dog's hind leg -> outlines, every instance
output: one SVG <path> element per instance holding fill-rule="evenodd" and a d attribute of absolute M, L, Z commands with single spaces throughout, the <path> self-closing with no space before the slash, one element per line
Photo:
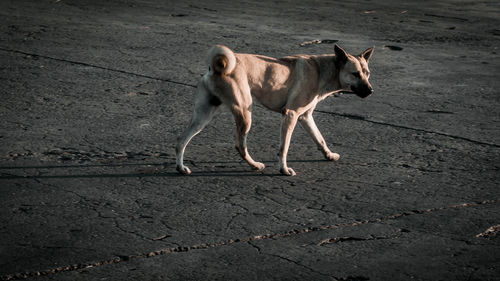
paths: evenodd
<path fill-rule="evenodd" d="M 322 151 L 325 157 L 329 160 L 334 161 L 339 161 L 340 155 L 336 153 L 332 153 L 329 149 L 321 133 L 317 127 L 314 120 L 312 114 L 315 108 L 312 108 L 299 117 L 299 121 L 301 125 L 311 136 L 318 147 L 318 149 Z"/>
<path fill-rule="evenodd" d="M 264 163 L 254 161 L 248 152 L 247 147 L 247 136 L 249 132 L 251 125 L 252 120 L 250 106 L 243 108 L 234 104 L 231 109 L 235 119 L 236 125 L 236 148 L 239 153 L 244 160 L 254 169 L 258 171 L 262 171 L 265 167 Z"/>
<path fill-rule="evenodd" d="M 183 156 L 187 145 L 192 138 L 197 134 L 211 121 L 221 102 L 218 98 L 211 94 L 202 82 L 199 82 L 197 89 L 197 96 L 196 96 L 194 112 L 192 119 L 188 127 L 178 139 L 178 142 L 176 148 L 176 168 L 178 172 L 189 175 L 191 172 L 189 168 L 183 165 Z"/>

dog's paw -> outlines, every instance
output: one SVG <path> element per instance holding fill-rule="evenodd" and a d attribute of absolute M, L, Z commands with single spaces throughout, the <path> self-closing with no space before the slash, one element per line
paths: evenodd
<path fill-rule="evenodd" d="M 284 175 L 291 176 L 295 176 L 296 174 L 292 168 L 288 168 L 288 167 L 286 168 L 280 168 L 280 173 Z"/>
<path fill-rule="evenodd" d="M 265 164 L 264 164 L 260 162 L 256 162 L 253 166 L 252 164 L 252 169 L 259 172 L 263 170 L 265 168 Z"/>
<path fill-rule="evenodd" d="M 176 170 L 180 173 L 184 175 L 189 175 L 191 174 L 191 170 L 187 167 L 183 165 L 181 166 L 176 166 Z"/>
<path fill-rule="evenodd" d="M 338 161 L 340 159 L 340 155 L 336 153 L 335 153 L 330 152 L 325 154 L 326 159 L 330 160 L 331 161 Z"/>

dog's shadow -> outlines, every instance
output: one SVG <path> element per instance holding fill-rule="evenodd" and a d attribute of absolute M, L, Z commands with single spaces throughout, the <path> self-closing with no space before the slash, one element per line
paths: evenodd
<path fill-rule="evenodd" d="M 194 168 L 192 174 L 188 176 L 182 175 L 176 171 L 174 162 L 150 163 L 129 163 L 107 164 L 84 164 L 80 165 L 74 164 L 65 165 L 15 166 L 6 166 L 0 167 L 0 180 L 15 179 L 62 179 L 85 178 L 120 178 L 153 177 L 241 177 L 282 176 L 274 166 L 277 166 L 277 161 L 263 161 L 267 167 L 262 172 L 254 171 L 242 161 L 201 161 L 199 162 L 192 162 L 190 166 Z M 290 160 L 289 163 L 325 162 L 329 160 L 320 159 L 322 160 Z M 128 172 L 122 172 L 128 168 L 134 168 Z M 110 169 L 119 170 L 111 172 L 105 172 Z M 86 172 L 74 172 L 82 169 Z"/>

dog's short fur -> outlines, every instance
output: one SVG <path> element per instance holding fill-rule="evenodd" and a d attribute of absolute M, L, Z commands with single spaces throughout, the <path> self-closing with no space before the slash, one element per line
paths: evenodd
<path fill-rule="evenodd" d="M 260 171 L 264 169 L 265 165 L 252 159 L 247 150 L 246 138 L 251 126 L 251 114 L 252 96 L 269 109 L 282 114 L 281 137 L 279 156 L 280 173 L 287 175 L 295 175 L 294 170 L 287 166 L 287 154 L 292 133 L 298 120 L 328 159 L 336 162 L 340 156 L 330 151 L 315 123 L 312 114 L 318 102 L 336 93 L 343 92 L 352 92 L 363 98 L 372 94 L 373 90 L 368 80 L 370 75 L 368 64 L 374 48 L 369 48 L 360 55 L 351 55 L 335 44 L 335 54 L 323 55 L 297 55 L 277 59 L 259 55 L 235 53 L 225 46 L 217 45 L 209 50 L 207 59 L 208 71 L 201 79 L 198 85 L 193 118 L 189 126 L 179 138 L 176 150 L 177 157 L 176 161 L 177 169 L 181 174 L 191 174 L 190 169 L 183 164 L 183 156 L 187 143 L 207 125 L 222 103 L 228 107 L 235 117 L 237 138 L 236 143 L 237 150 L 253 169 Z"/>

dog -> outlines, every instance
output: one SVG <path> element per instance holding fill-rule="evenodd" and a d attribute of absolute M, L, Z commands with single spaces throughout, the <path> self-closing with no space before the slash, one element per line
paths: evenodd
<path fill-rule="evenodd" d="M 287 165 L 287 154 L 292 133 L 298 121 L 311 136 L 326 158 L 332 161 L 339 161 L 340 154 L 331 152 L 316 125 L 312 115 L 317 103 L 328 97 L 341 92 L 351 92 L 362 98 L 366 98 L 374 92 L 369 80 L 370 72 L 368 64 L 375 47 L 369 48 L 359 55 L 351 55 L 337 45 L 334 46 L 334 54 L 316 55 L 299 55 L 283 57 L 278 59 L 260 55 L 237 53 L 222 45 L 216 45 L 209 50 L 206 63 L 209 71 L 202 77 L 197 85 L 197 92 L 192 120 L 187 128 L 178 139 L 176 150 L 176 168 L 179 173 L 188 175 L 192 172 L 183 163 L 185 149 L 190 140 L 207 125 L 222 104 L 228 107 L 232 113 L 236 122 L 236 149 L 244 160 L 255 170 L 261 171 L 266 167 L 263 163 L 254 161 L 248 152 L 246 139 L 250 129 L 252 120 L 251 109 L 253 101 L 252 96 L 268 109 L 282 114 L 280 147 L 279 154 L 279 167 L 282 174 L 290 176 L 296 175 L 295 171 Z"/>

